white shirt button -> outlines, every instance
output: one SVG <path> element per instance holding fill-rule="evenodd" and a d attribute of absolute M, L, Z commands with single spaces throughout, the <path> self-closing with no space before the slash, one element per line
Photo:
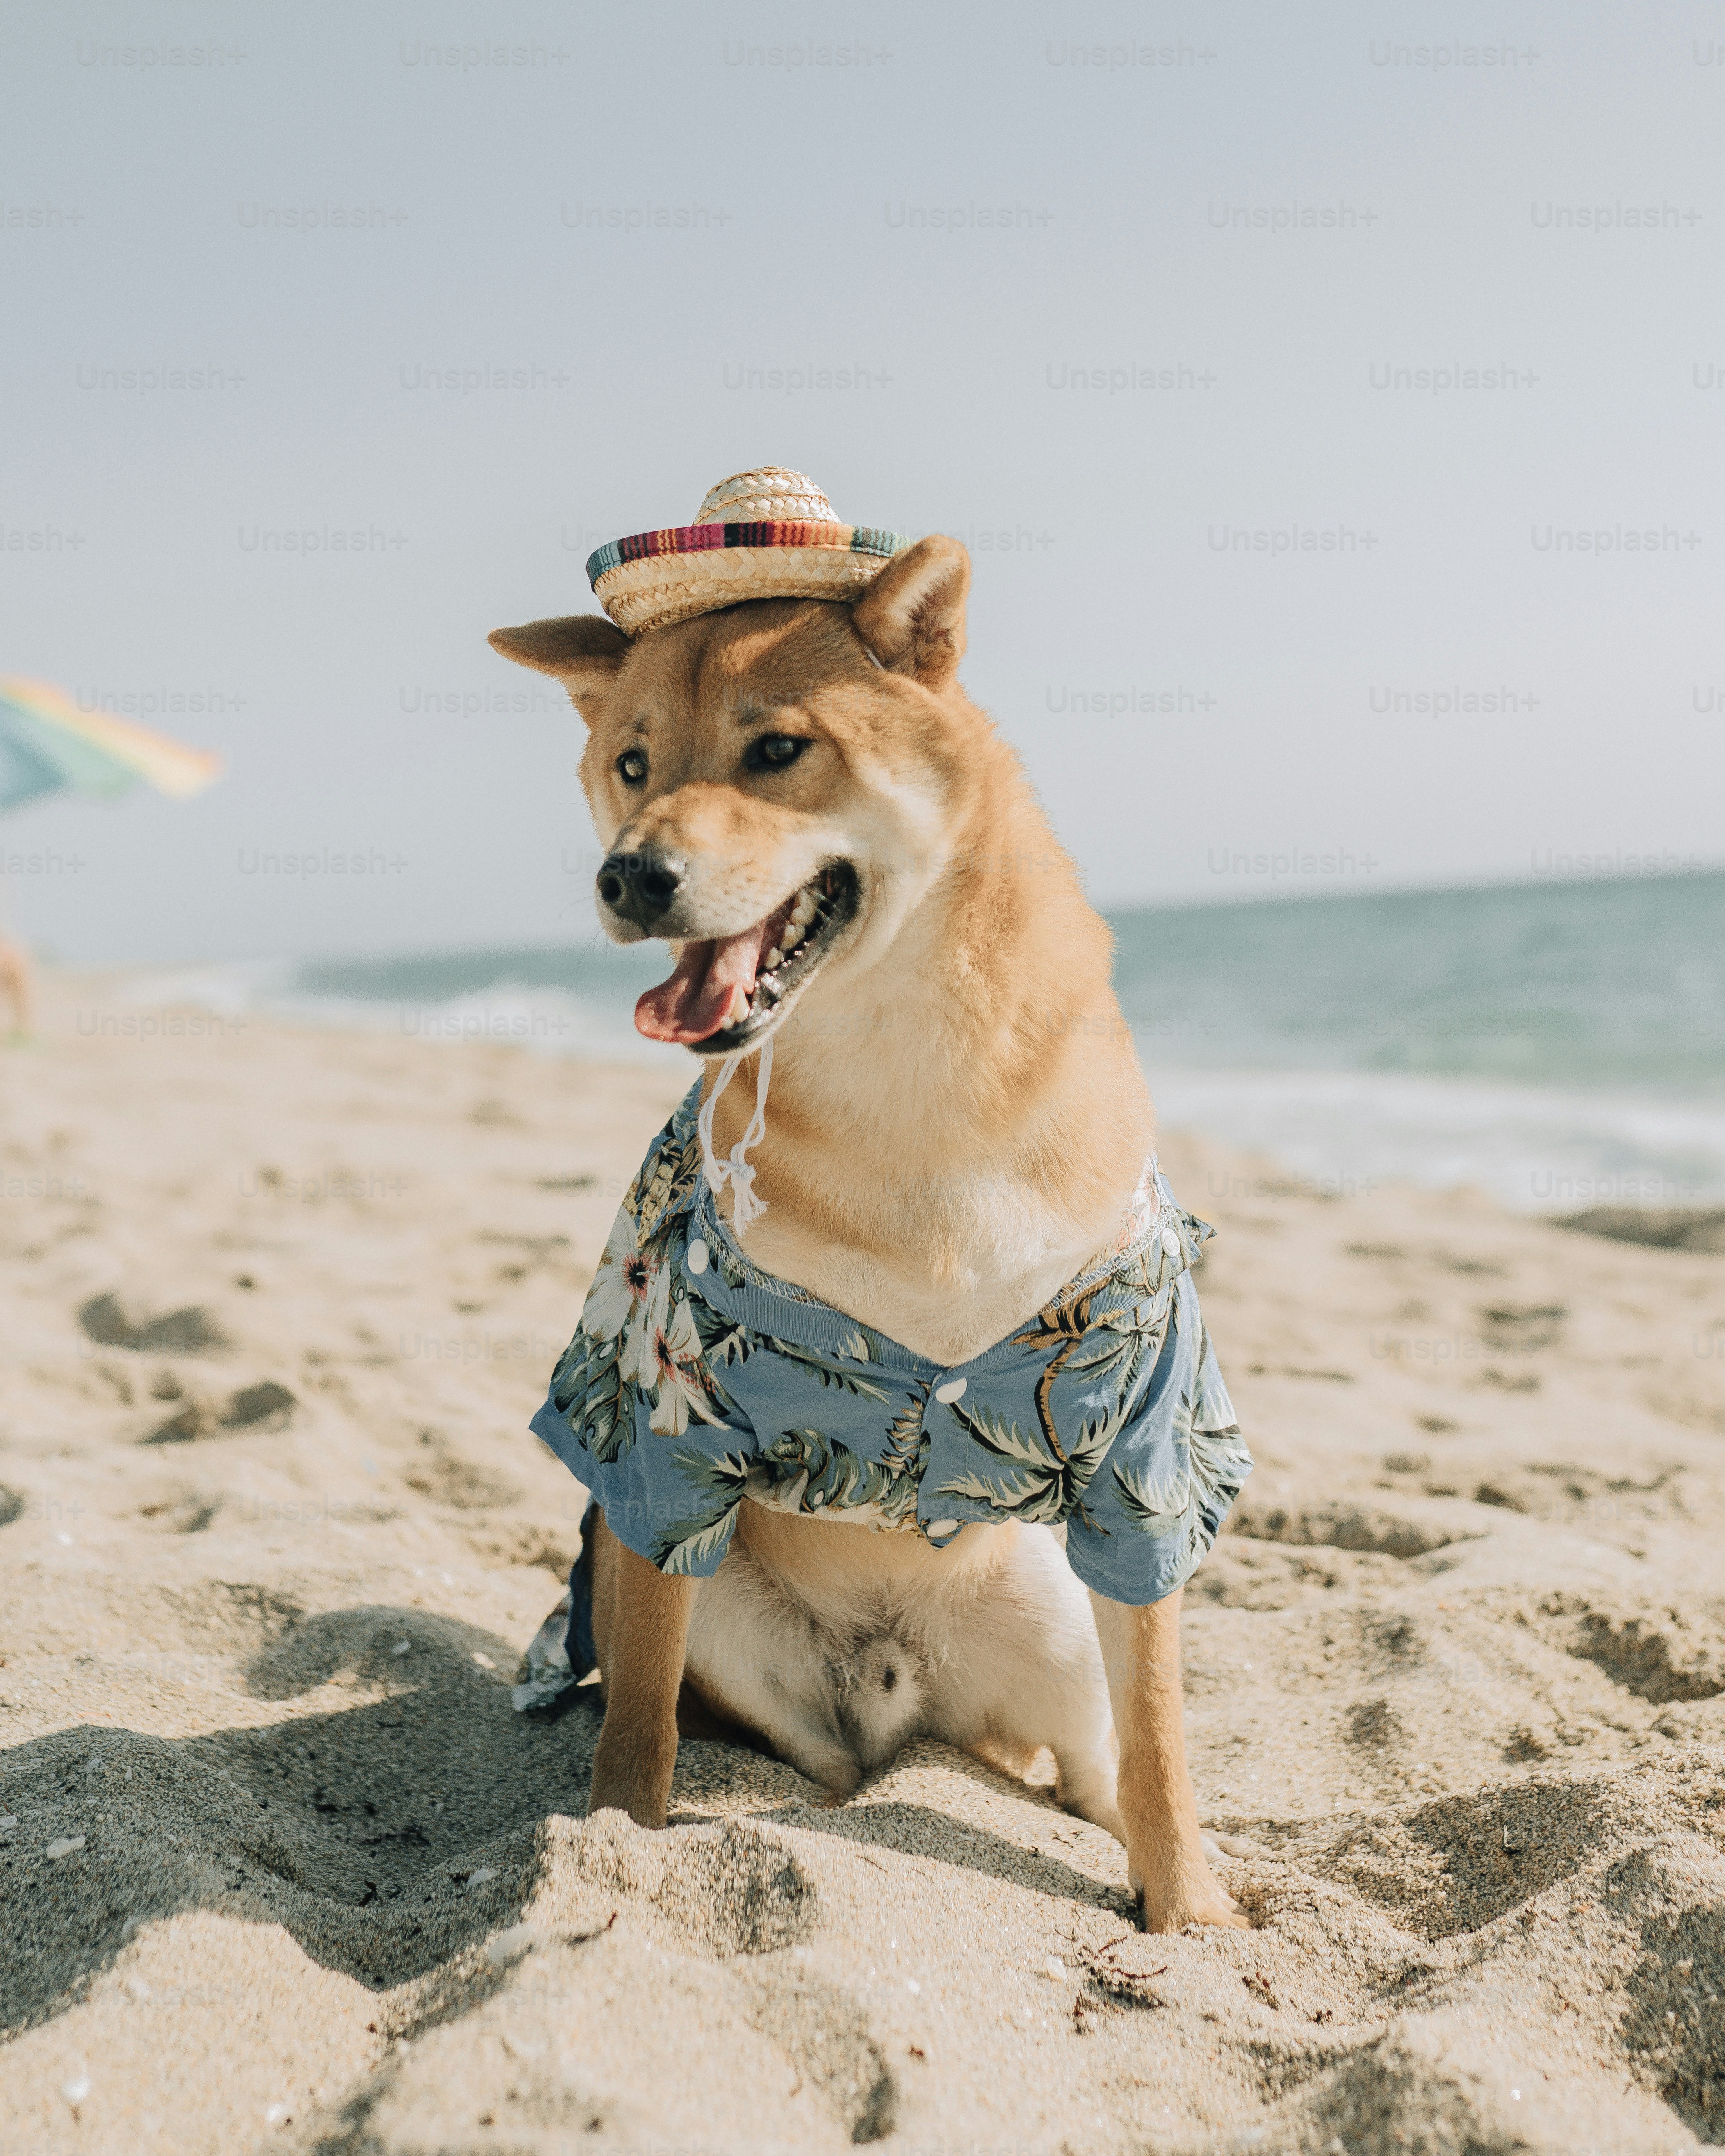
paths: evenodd
<path fill-rule="evenodd" d="M 707 1267 L 710 1255 L 708 1247 L 704 1240 L 697 1238 L 688 1243 L 686 1252 L 687 1270 L 698 1276 L 704 1273 Z"/>
<path fill-rule="evenodd" d="M 935 1389 L 933 1396 L 937 1402 L 950 1404 L 962 1399 L 967 1390 L 968 1381 L 962 1377 L 950 1380 Z"/>
<path fill-rule="evenodd" d="M 1160 1239 L 1163 1250 L 1169 1257 L 1178 1257 L 1181 1253 L 1181 1245 L 1179 1237 L 1174 1229 L 1169 1228 L 1163 1229 Z"/>
<path fill-rule="evenodd" d="M 955 1520 L 930 1522 L 927 1531 L 930 1536 L 937 1538 L 944 1538 L 957 1532 L 960 1523 Z"/>

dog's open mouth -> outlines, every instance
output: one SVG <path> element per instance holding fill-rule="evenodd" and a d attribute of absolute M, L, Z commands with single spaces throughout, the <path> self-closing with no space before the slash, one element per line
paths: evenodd
<path fill-rule="evenodd" d="M 855 916 L 860 890 L 856 871 L 846 862 L 825 868 L 754 926 L 732 937 L 684 942 L 675 970 L 669 979 L 639 998 L 635 1015 L 636 1028 L 648 1038 L 680 1043 L 702 1055 L 733 1053 L 762 1041 L 803 991 Z"/>

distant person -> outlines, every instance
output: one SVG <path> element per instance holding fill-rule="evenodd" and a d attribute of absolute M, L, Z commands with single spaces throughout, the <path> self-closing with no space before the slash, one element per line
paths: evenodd
<path fill-rule="evenodd" d="M 22 946 L 0 937 L 0 992 L 10 1004 L 13 1017 L 10 1039 L 19 1042 L 28 1038 L 33 1028 L 33 973 L 28 955 Z"/>

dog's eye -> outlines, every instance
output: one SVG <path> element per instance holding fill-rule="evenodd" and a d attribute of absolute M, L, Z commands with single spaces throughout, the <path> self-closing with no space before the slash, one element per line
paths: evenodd
<path fill-rule="evenodd" d="M 794 762 L 810 744 L 808 739 L 781 733 L 768 733 L 758 737 L 751 743 L 746 758 L 747 766 L 752 770 L 777 770 L 787 767 Z"/>
<path fill-rule="evenodd" d="M 623 753 L 617 761 L 615 768 L 626 784 L 632 787 L 642 784 L 647 778 L 649 768 L 648 758 L 641 749 L 632 747 Z"/>

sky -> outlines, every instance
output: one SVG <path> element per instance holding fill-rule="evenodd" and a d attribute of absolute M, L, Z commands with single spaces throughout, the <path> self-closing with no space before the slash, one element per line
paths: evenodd
<path fill-rule="evenodd" d="M 1097 902 L 1168 904 L 1712 865 L 1725 858 L 1725 526 L 1718 485 L 1725 423 L 1725 29 L 1697 6 L 1036 8 L 391 5 L 60 7 L 29 0 L 0 19 L 9 121 L 0 146 L 0 664 L 222 752 L 225 777 L 198 800 L 38 803 L 0 824 L 0 916 L 47 955 L 88 964 L 371 954 L 588 941 L 595 847 L 575 774 L 581 726 L 557 690 L 490 653 L 493 626 L 593 608 L 583 562 L 606 538 L 691 519 L 716 480 L 768 462 L 810 474 L 845 521 L 963 538 L 975 564 L 965 684 L 1014 742 Z"/>

